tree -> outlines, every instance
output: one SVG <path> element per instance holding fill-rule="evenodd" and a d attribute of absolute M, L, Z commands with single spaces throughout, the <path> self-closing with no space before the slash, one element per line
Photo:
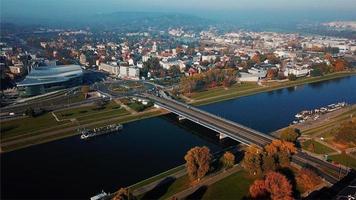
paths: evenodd
<path fill-rule="evenodd" d="M 32 107 L 28 107 L 25 111 L 25 114 L 30 117 L 35 117 L 36 115 L 36 114 L 33 108 Z"/>
<path fill-rule="evenodd" d="M 293 199 L 292 196 L 292 186 L 288 180 L 285 176 L 279 173 L 275 172 L 268 172 L 265 178 L 265 186 L 266 190 L 270 193 L 271 196 L 270 196 L 272 200 L 289 200 Z"/>
<path fill-rule="evenodd" d="M 251 197 L 255 198 L 256 199 L 262 199 L 283 200 L 291 200 L 293 199 L 292 194 L 292 186 L 288 180 L 285 176 L 279 173 L 275 172 L 268 172 L 263 180 L 257 180 L 251 185 L 249 189 Z"/>
<path fill-rule="evenodd" d="M 296 75 L 292 74 L 288 74 L 288 79 L 291 81 L 295 81 L 297 79 Z"/>
<path fill-rule="evenodd" d="M 294 128 L 288 127 L 290 128 L 287 128 L 281 131 L 280 135 L 280 139 L 282 139 L 282 140 L 290 142 L 295 143 L 297 139 L 299 136 L 299 135 Z"/>
<path fill-rule="evenodd" d="M 116 193 L 114 197 L 113 196 L 113 200 L 134 200 L 135 198 L 129 191 L 127 188 L 120 188 Z"/>
<path fill-rule="evenodd" d="M 212 157 L 209 148 L 204 146 L 205 147 L 195 147 L 189 150 L 185 156 L 184 158 L 186 161 L 186 165 L 187 171 L 189 176 L 192 181 L 196 180 L 200 181 L 200 179 L 204 177 L 209 170 Z"/>
<path fill-rule="evenodd" d="M 276 170 L 278 166 L 277 165 L 276 159 L 274 154 L 269 154 L 266 152 L 265 151 L 262 155 L 262 166 L 263 172 L 275 171 Z"/>
<path fill-rule="evenodd" d="M 333 62 L 334 60 L 331 54 L 330 53 L 326 53 L 324 56 L 324 58 L 330 62 Z"/>
<path fill-rule="evenodd" d="M 334 70 L 335 71 L 344 71 L 348 66 L 349 65 L 346 60 L 342 59 L 336 59 L 334 63 L 333 62 Z"/>
<path fill-rule="evenodd" d="M 249 190 L 251 197 L 253 197 L 255 199 L 267 199 L 269 195 L 269 194 L 265 187 L 265 183 L 264 180 L 257 180 L 250 186 Z"/>
<path fill-rule="evenodd" d="M 254 145 L 250 145 L 252 146 L 247 147 L 245 151 L 243 160 L 242 161 L 242 165 L 244 168 L 244 169 L 248 171 L 250 175 L 257 176 L 263 175 L 261 174 L 263 173 L 262 166 L 261 153 L 264 151 L 258 147 Z"/>
<path fill-rule="evenodd" d="M 321 68 L 315 68 L 313 69 L 312 69 L 310 73 L 312 77 L 315 77 L 323 75 L 321 70 L 319 69 Z"/>
<path fill-rule="evenodd" d="M 267 70 L 267 75 L 265 76 L 269 79 L 273 79 L 276 78 L 278 74 L 278 70 L 277 69 L 273 69 L 271 68 Z"/>
<path fill-rule="evenodd" d="M 220 159 L 220 163 L 222 164 L 223 168 L 227 169 L 233 167 L 233 166 L 235 162 L 235 158 L 234 154 L 230 153 L 232 152 L 226 151 L 228 152 L 225 152 L 223 156 Z"/>
<path fill-rule="evenodd" d="M 180 70 L 179 66 L 175 65 L 173 65 L 169 70 L 171 73 L 173 77 L 175 77 L 179 75 L 180 74 Z"/>
<path fill-rule="evenodd" d="M 257 53 L 254 55 L 253 56 L 251 59 L 252 61 L 258 64 L 261 62 L 261 58 L 260 53 Z"/>
<path fill-rule="evenodd" d="M 305 168 L 303 168 L 303 169 L 299 171 L 297 176 L 296 178 L 297 184 L 304 188 L 307 191 L 312 189 L 316 186 L 321 183 L 321 178 L 314 172 L 309 169 Z"/>
<path fill-rule="evenodd" d="M 268 154 L 269 155 L 275 159 L 276 164 L 280 165 L 279 166 L 279 167 L 288 166 L 290 163 L 291 155 L 295 153 L 296 153 L 297 149 L 295 147 L 293 143 L 285 141 L 279 140 L 273 140 L 271 144 L 266 145 L 264 149 Z"/>

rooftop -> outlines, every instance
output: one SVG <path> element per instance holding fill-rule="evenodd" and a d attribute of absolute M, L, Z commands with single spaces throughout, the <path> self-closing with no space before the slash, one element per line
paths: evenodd
<path fill-rule="evenodd" d="M 69 79 L 81 76 L 84 73 L 79 65 L 62 65 L 60 66 L 43 66 L 35 68 L 34 67 L 28 75 L 27 75 L 25 79 L 17 84 L 17 86 L 23 86 L 38 85 L 54 83 L 63 82 L 69 80 Z"/>

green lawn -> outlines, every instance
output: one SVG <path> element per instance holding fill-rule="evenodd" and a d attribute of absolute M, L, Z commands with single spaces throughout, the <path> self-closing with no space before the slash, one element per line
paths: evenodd
<path fill-rule="evenodd" d="M 56 112 L 55 113 L 59 119 L 63 120 L 64 119 L 70 119 L 74 118 L 79 119 L 84 117 L 84 118 L 89 116 L 96 115 L 99 113 L 104 113 L 110 111 L 117 110 L 121 110 L 119 105 L 114 102 L 111 102 L 104 106 L 104 108 L 100 109 L 99 109 L 94 106 L 88 106 L 71 109 L 62 111 Z"/>
<path fill-rule="evenodd" d="M 202 199 L 210 200 L 217 199 L 237 199 L 235 200 L 242 199 L 249 194 L 249 187 L 252 183 L 254 180 L 248 176 L 247 172 L 243 170 L 235 173 L 229 176 L 224 179 L 209 186 L 205 192 L 202 197 Z"/>
<path fill-rule="evenodd" d="M 47 113 L 33 118 L 32 117 L 28 117 L 9 121 L 1 122 L 1 140 L 3 141 L 12 137 L 20 135 L 41 129 L 59 125 L 66 123 L 64 122 L 56 122 L 51 113 Z"/>
<path fill-rule="evenodd" d="M 302 148 L 311 152 L 319 154 L 326 154 L 330 153 L 335 152 L 334 150 L 316 141 L 312 140 L 307 140 L 302 144 Z M 314 149 L 313 147 L 312 145 L 314 145 Z"/>
<path fill-rule="evenodd" d="M 236 84 L 231 87 L 227 89 L 226 89 L 223 87 L 218 87 L 206 90 L 201 92 L 193 93 L 191 97 L 192 99 L 199 100 L 206 98 L 217 96 L 241 92 L 245 90 L 257 88 L 261 87 L 259 86 L 255 83 L 243 83 L 241 84 Z"/>
<path fill-rule="evenodd" d="M 332 155 L 327 158 L 331 160 L 339 163 L 352 168 L 355 169 L 356 169 L 356 159 L 346 154 L 340 154 L 336 155 Z"/>

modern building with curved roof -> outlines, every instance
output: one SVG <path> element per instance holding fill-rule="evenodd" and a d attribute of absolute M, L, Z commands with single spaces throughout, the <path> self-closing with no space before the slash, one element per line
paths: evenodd
<path fill-rule="evenodd" d="M 82 68 L 78 65 L 64 65 L 60 66 L 44 66 L 33 68 L 23 81 L 19 82 L 17 85 L 21 96 L 32 96 L 42 94 L 48 92 L 75 86 L 82 84 L 82 80 L 83 74 Z"/>

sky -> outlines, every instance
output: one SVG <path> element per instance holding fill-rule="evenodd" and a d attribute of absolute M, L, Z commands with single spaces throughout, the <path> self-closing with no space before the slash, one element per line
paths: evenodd
<path fill-rule="evenodd" d="M 73 17 L 94 14 L 118 12 L 119 11 L 135 11 L 158 12 L 173 12 L 195 14 L 202 14 L 206 16 L 210 14 L 227 12 L 232 13 L 254 12 L 259 13 L 266 11 L 273 12 L 284 12 L 301 13 L 300 16 L 307 12 L 323 13 L 325 15 L 330 14 L 336 16 L 345 14 L 356 18 L 354 13 L 356 9 L 356 0 L 0 0 L 1 12 L 1 20 L 15 18 L 22 18 L 26 19 L 39 18 Z"/>

